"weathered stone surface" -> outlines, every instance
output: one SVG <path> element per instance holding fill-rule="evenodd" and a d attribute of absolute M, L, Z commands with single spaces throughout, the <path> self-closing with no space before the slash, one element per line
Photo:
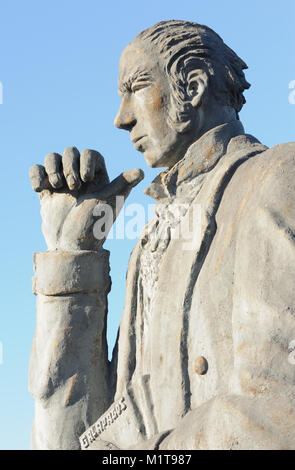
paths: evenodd
<path fill-rule="evenodd" d="M 82 293 L 99 293 L 105 291 L 108 285 L 107 278 L 107 274 L 109 270 L 109 252 L 105 250 L 95 251 L 89 251 L 61 252 L 56 250 L 42 253 L 35 253 L 34 260 L 34 265 L 35 275 L 33 281 L 33 291 L 35 294 L 52 295 L 56 295 Z"/>
<path fill-rule="evenodd" d="M 108 254 L 102 249 L 103 239 L 95 240 L 93 208 L 107 201 L 114 210 L 114 195 L 127 197 L 131 189 L 143 176 L 140 170 L 124 173 L 113 182 L 109 182 L 103 158 L 95 151 L 80 152 L 72 146 L 62 155 L 48 154 L 44 167 L 37 165 L 31 171 L 32 187 L 40 193 L 44 233 L 50 251 L 35 256 L 35 292 L 37 296 L 37 326 L 33 345 L 30 372 L 30 389 L 37 403 L 32 439 L 34 448 L 49 449 L 141 449 L 295 449 L 295 366 L 288 360 L 290 343 L 295 337 L 295 247 L 295 143 L 284 144 L 268 149 L 255 138 L 246 134 L 237 116 L 244 102 L 243 91 L 249 87 L 243 72 L 246 64 L 208 27 L 180 21 L 161 23 L 143 32 L 124 50 L 120 63 L 119 88 L 123 102 L 115 121 L 118 127 L 129 131 L 131 139 L 150 167 L 169 167 L 159 175 L 146 192 L 157 200 L 155 216 L 146 227 L 131 256 L 127 276 L 125 305 L 112 361 L 108 363 L 106 338 L 107 294 L 109 290 Z"/>

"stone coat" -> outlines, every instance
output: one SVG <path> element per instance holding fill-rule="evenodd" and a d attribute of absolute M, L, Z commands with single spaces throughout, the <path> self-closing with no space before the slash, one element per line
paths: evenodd
<path fill-rule="evenodd" d="M 173 236 L 175 226 L 169 226 L 159 245 L 155 244 L 156 230 L 143 234 L 131 256 L 128 269 L 125 305 L 112 364 L 108 364 L 105 338 L 106 298 L 109 287 L 107 253 L 41 253 L 36 255 L 34 289 L 37 295 L 39 321 L 33 347 L 31 369 L 31 390 L 36 399 L 36 412 L 32 444 L 36 448 L 77 448 L 79 434 L 82 448 L 95 449 L 129 448 L 194 449 L 295 449 L 295 370 L 289 345 L 295 338 L 295 234 L 295 143 L 285 144 L 268 149 L 252 137 L 244 134 L 241 124 L 237 121 L 212 130 L 195 143 L 180 162 L 157 178 L 148 191 L 165 209 L 184 202 L 187 208 L 176 227 L 193 227 L 191 240 L 184 239 L 185 231 L 178 237 Z M 152 265 L 151 252 L 156 252 L 151 285 L 143 267 L 147 259 Z M 158 224 L 164 223 L 160 214 Z"/>

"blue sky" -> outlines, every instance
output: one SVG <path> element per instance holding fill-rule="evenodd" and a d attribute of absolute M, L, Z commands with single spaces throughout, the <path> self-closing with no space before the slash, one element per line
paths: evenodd
<path fill-rule="evenodd" d="M 168 19 L 183 19 L 206 24 L 216 30 L 223 38 L 248 64 L 247 78 L 253 86 L 246 94 L 247 103 L 240 115 L 247 132 L 253 134 L 268 146 L 295 140 L 295 106 L 289 102 L 289 83 L 295 79 L 295 60 L 294 1 L 249 0 L 245 2 L 208 0 L 159 1 L 69 0 L 17 0 L 0 0 L 0 81 L 3 85 L 3 103 L 0 107 L 1 205 L 1 290 L 0 339 L 3 350 L 3 362 L 0 367 L 0 449 L 28 449 L 33 415 L 33 401 L 26 390 L 30 350 L 35 324 L 35 299 L 31 292 L 32 258 L 33 251 L 43 251 L 45 246 L 40 229 L 39 198 L 31 191 L 28 176 L 29 165 L 42 162 L 46 154 L 52 151 L 62 152 L 65 147 L 75 144 L 79 149 L 94 148 L 104 155 L 111 179 L 128 168 L 140 167 L 145 170 L 146 178 L 132 193 L 128 202 L 140 202 L 146 205 L 151 202 L 142 192 L 158 171 L 147 168 L 142 156 L 133 149 L 126 132 L 114 129 L 113 121 L 120 102 L 117 92 L 118 61 L 123 48 L 138 32 L 158 21 Z M 125 291 L 125 275 L 128 259 L 135 240 L 115 240 L 106 242 L 106 247 L 111 250 L 111 263 L 113 286 L 109 299 L 109 344 L 113 345 L 123 306 Z"/>

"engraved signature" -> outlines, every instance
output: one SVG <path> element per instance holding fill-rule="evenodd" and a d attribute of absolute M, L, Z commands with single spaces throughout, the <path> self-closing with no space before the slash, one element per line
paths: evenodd
<path fill-rule="evenodd" d="M 123 396 L 119 401 L 114 404 L 106 413 L 99 418 L 97 422 L 90 427 L 80 438 L 81 449 L 86 449 L 93 442 L 111 425 L 118 419 L 122 412 L 126 410 L 127 406 L 125 402 L 125 398 Z"/>

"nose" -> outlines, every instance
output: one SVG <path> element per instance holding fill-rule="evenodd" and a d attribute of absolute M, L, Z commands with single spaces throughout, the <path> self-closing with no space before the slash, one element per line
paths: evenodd
<path fill-rule="evenodd" d="M 130 131 L 134 126 L 136 124 L 136 120 L 130 106 L 130 102 L 129 105 L 124 97 L 123 99 L 118 112 L 116 116 L 114 121 L 114 125 L 118 128 Z"/>

